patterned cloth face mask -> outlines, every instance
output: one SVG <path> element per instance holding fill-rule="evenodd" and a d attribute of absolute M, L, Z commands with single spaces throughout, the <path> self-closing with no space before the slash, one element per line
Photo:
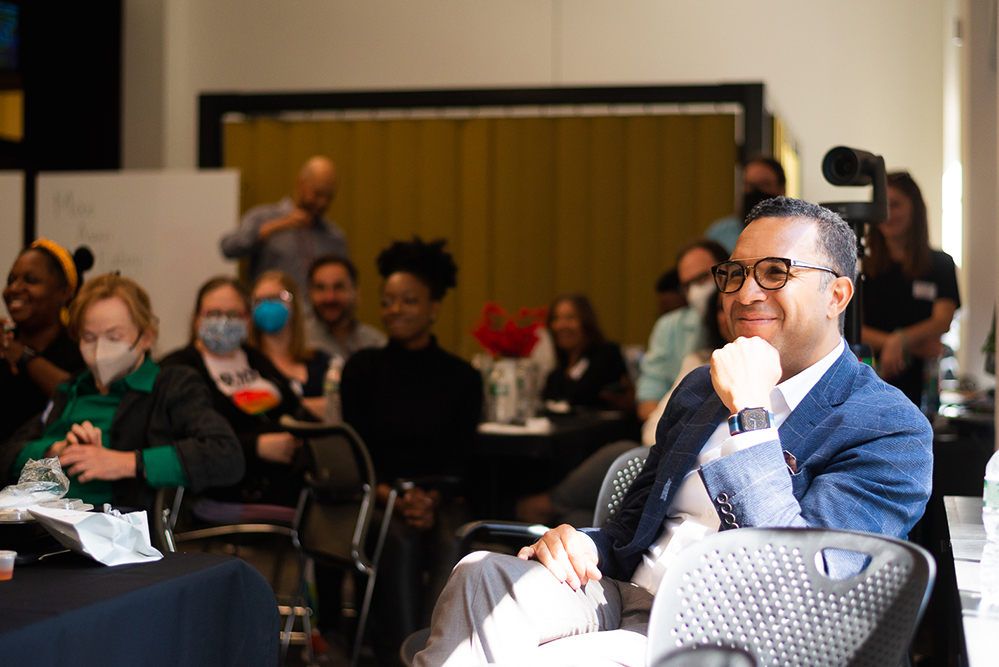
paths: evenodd
<path fill-rule="evenodd" d="M 203 318 L 198 332 L 200 342 L 211 352 L 218 355 L 225 355 L 234 352 L 248 338 L 247 321 L 243 319 L 233 319 L 224 316 L 218 317 L 212 316 Z"/>

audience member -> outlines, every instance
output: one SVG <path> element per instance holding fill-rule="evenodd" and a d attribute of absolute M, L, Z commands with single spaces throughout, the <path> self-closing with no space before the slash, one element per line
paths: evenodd
<path fill-rule="evenodd" d="M 745 221 L 748 214 L 756 204 L 770 198 L 786 195 L 786 175 L 781 163 L 772 157 L 758 156 L 748 162 L 743 171 L 743 199 L 740 211 L 736 214 L 722 218 L 714 222 L 705 233 L 705 237 L 718 241 L 729 253 L 733 250 L 740 234 L 746 225 Z"/>
<path fill-rule="evenodd" d="M 309 296 L 313 316 L 307 320 L 307 340 L 309 345 L 331 356 L 337 355 L 346 360 L 357 350 L 374 347 L 383 347 L 388 338 L 374 326 L 356 320 L 356 311 L 359 295 L 356 268 L 348 258 L 326 255 L 315 260 L 308 271 Z"/>
<path fill-rule="evenodd" d="M 336 195 L 338 181 L 335 165 L 326 157 L 316 156 L 309 159 L 301 170 L 295 182 L 293 198 L 286 198 L 277 203 L 258 206 L 245 213 L 239 229 L 221 238 L 221 250 L 225 257 L 232 259 L 247 257 L 249 261 L 249 280 L 254 281 L 266 270 L 280 270 L 288 274 L 303 291 L 308 286 L 307 271 L 314 258 L 327 254 L 348 257 L 348 245 L 343 230 L 326 217 L 326 212 Z"/>
<path fill-rule="evenodd" d="M 516 503 L 516 518 L 521 521 L 540 524 L 567 523 L 577 528 L 590 526 L 601 486 L 608 470 L 616 458 L 640 444 L 629 440 L 625 440 L 604 445 L 590 456 L 549 491 L 524 497 Z M 656 429 L 670 397 L 689 372 L 708 363 L 713 352 L 733 340 L 722 306 L 721 294 L 716 292 L 713 300 L 716 306 L 705 315 L 706 344 L 704 348 L 693 351 L 684 358 L 676 381 L 644 423 L 642 428 L 641 445 L 654 446 Z"/>
<path fill-rule="evenodd" d="M 455 530 L 466 517 L 461 500 L 468 479 L 464 465 L 473 445 L 482 409 L 483 389 L 479 373 L 463 360 L 439 348 L 432 330 L 447 290 L 456 285 L 457 268 L 442 239 L 425 243 L 417 237 L 409 242 L 395 242 L 377 257 L 378 270 L 384 280 L 381 293 L 382 321 L 390 339 L 386 347 L 359 350 L 347 361 L 342 378 L 343 418 L 359 432 L 369 448 L 379 480 L 377 498 L 384 505 L 392 484 L 401 479 L 412 481 L 397 501 L 379 570 L 374 608 L 379 624 L 379 651 L 387 661 L 394 661 L 400 645 L 407 635 L 428 623 L 430 610 L 454 563 L 453 548 Z M 458 490 L 435 483 L 443 475 L 457 479 Z M 424 586 L 424 573 L 429 571 L 429 584 Z"/>
<path fill-rule="evenodd" d="M 323 419 L 325 415 L 324 381 L 331 359 L 329 354 L 307 347 L 300 294 L 293 280 L 285 273 L 278 271 L 267 271 L 258 278 L 251 292 L 253 303 L 252 317 L 248 340 L 250 345 L 259 349 L 285 377 L 303 405 L 318 419 Z"/>
<path fill-rule="evenodd" d="M 914 405 L 853 356 L 842 337 L 842 313 L 853 295 L 857 248 L 852 230 L 835 213 L 805 202 L 778 197 L 754 208 L 730 260 L 714 267 L 714 276 L 735 341 L 713 353 L 711 366 L 690 373 L 673 395 L 658 428 L 656 443 L 615 518 L 604 527 L 578 531 L 563 524 L 515 557 L 477 552 L 460 561 L 436 605 L 428 647 L 416 656 L 415 666 L 560 663 L 644 665 L 648 613 L 662 574 L 681 547 L 716 531 L 756 526 L 827 527 L 875 532 L 903 539 L 924 511 L 932 481 L 932 429 Z M 827 573 L 836 580 L 851 576 L 863 568 L 863 553 L 826 552 Z"/>
<path fill-rule="evenodd" d="M 547 327 L 554 341 L 557 365 L 547 376 L 542 395 L 547 401 L 565 401 L 574 407 L 634 410 L 634 391 L 627 377 L 627 369 L 618 345 L 605 340 L 592 305 L 588 298 L 581 294 L 570 294 L 555 298 L 548 310 Z"/>
<path fill-rule="evenodd" d="M 680 289 L 680 282 L 677 270 L 675 267 L 662 274 L 656 283 L 656 290 L 659 315 L 661 316 L 687 305 L 686 300 Z"/>
<path fill-rule="evenodd" d="M 294 507 L 299 496 L 306 459 L 301 440 L 282 429 L 278 421 L 283 414 L 300 419 L 311 419 L 285 377 L 261 351 L 247 345 L 250 299 L 245 287 L 236 279 L 224 276 L 210 279 L 199 290 L 195 305 L 189 345 L 166 356 L 161 362 L 163 366 L 182 365 L 193 369 L 209 384 L 212 406 L 230 423 L 241 443 L 246 463 L 246 474 L 229 487 L 209 490 L 195 514 L 205 519 L 228 522 L 242 520 L 246 512 L 259 511 L 241 506 L 246 503 Z"/>
<path fill-rule="evenodd" d="M 69 379 L 71 374 L 86 368 L 78 347 L 69 337 L 66 330 L 68 319 L 67 307 L 77 290 L 82 272 L 92 265 L 92 256 L 87 248 L 79 248 L 73 257 L 61 246 L 47 239 L 38 239 L 18 256 L 9 273 L 3 295 L 10 319 L 0 318 L 0 403 L 4 408 L 4 416 L 0 420 L 0 442 L 4 441 L 28 418 L 42 411 L 59 384 Z"/>
<path fill-rule="evenodd" d="M 943 350 L 940 337 L 949 330 L 954 315 L 960 303 L 955 263 L 947 253 L 930 249 L 926 208 L 920 189 L 907 172 L 888 174 L 889 219 L 880 225 L 871 225 L 867 236 L 868 256 L 863 263 L 865 278 L 863 297 L 864 323 L 861 340 L 872 347 L 878 359 L 880 375 L 887 381 L 902 390 L 916 405 L 920 405 L 924 386 L 924 360 L 939 357 Z"/>
<path fill-rule="evenodd" d="M 689 305 L 662 316 L 657 320 L 650 335 L 648 348 L 640 363 L 640 374 L 636 391 L 638 418 L 644 421 L 676 380 L 683 358 L 692 351 L 704 347 L 704 317 L 711 307 L 710 300 L 714 290 L 710 267 L 728 258 L 728 252 L 716 242 L 708 239 L 701 239 L 689 245 L 680 252 L 677 261 L 677 268 L 681 291 Z"/>
<path fill-rule="evenodd" d="M 87 281 L 70 307 L 69 334 L 78 344 L 87 369 L 56 388 L 50 408 L 21 427 L 0 451 L 0 469 L 14 481 L 28 460 L 57 456 L 71 481 L 67 497 L 79 498 L 98 507 L 107 502 L 117 507 L 152 510 L 155 488 L 183 486 L 198 492 L 210 487 L 235 483 L 242 475 L 244 465 L 238 441 L 229 424 L 211 408 L 207 387 L 196 374 L 185 368 L 161 368 L 147 356 L 157 336 L 158 324 L 146 292 L 133 281 L 110 272 Z"/>

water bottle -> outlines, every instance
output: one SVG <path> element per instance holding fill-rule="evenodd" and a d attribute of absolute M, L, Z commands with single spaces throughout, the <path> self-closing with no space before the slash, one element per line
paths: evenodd
<path fill-rule="evenodd" d="M 982 597 L 980 604 L 983 608 L 999 605 L 999 449 L 988 460 L 985 473 L 982 516 L 987 539 L 980 564 L 980 581 Z"/>
<path fill-rule="evenodd" d="M 338 424 L 343 422 L 340 387 L 342 372 L 345 363 L 343 358 L 335 354 L 331 359 L 324 381 L 324 394 L 326 402 L 325 415 L 325 422 L 333 424 Z"/>

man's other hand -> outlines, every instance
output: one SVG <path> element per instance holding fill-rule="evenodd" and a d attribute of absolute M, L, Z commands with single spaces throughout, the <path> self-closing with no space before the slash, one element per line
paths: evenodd
<path fill-rule="evenodd" d="M 781 378 L 782 370 L 778 351 L 762 338 L 756 337 L 749 338 L 741 337 L 712 353 L 710 366 L 712 382 L 716 392 L 733 415 L 744 408 L 762 407 L 772 411 L 770 394 Z"/>
<path fill-rule="evenodd" d="M 577 590 L 591 580 L 599 580 L 603 576 L 597 566 L 598 554 L 593 550 L 591 541 L 567 523 L 546 532 L 536 543 L 520 550 L 517 556 L 523 560 L 537 559 L 561 582 L 568 584 L 572 590 Z"/>

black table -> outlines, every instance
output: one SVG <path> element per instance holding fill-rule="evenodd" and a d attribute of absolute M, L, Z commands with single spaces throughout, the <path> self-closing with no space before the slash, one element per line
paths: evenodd
<path fill-rule="evenodd" d="M 75 554 L 58 554 L 35 564 L 16 567 L 13 580 L 0 582 L 0 665 L 22 667 L 26 665 L 93 666 L 120 665 L 277 665 L 278 659 L 279 621 L 275 597 L 266 579 L 246 562 L 230 556 L 204 553 L 167 553 L 162 560 L 149 563 L 107 567 Z"/>
<path fill-rule="evenodd" d="M 640 424 L 634 417 L 610 412 L 582 412 L 574 414 L 549 416 L 553 428 L 548 433 L 499 433 L 483 432 L 483 424 L 477 434 L 474 458 L 483 464 L 488 476 L 483 518 L 496 519 L 512 518 L 514 501 L 522 495 L 544 491 L 554 485 L 604 444 L 625 440 L 640 441 Z"/>

